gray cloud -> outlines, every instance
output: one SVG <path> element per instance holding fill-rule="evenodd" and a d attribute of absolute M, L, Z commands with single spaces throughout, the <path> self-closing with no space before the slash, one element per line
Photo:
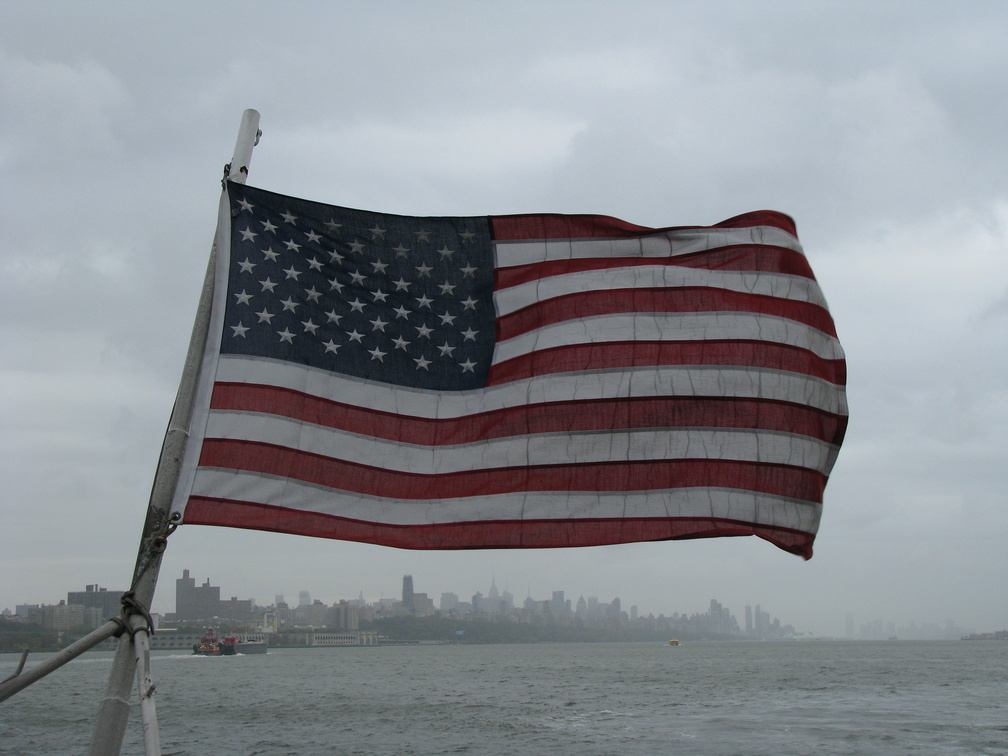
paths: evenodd
<path fill-rule="evenodd" d="M 402 573 L 413 573 L 419 591 L 485 592 L 493 575 L 517 595 L 557 590 L 620 598 L 647 611 L 698 611 L 714 596 L 735 610 L 757 601 L 807 630 L 841 634 L 844 612 L 897 622 L 955 619 L 982 631 L 1007 627 L 1003 472 L 1007 455 L 1008 199 L 1005 192 L 1008 59 L 999 36 L 1008 18 L 1004 3 L 770 4 L 605 3 L 389 3 L 366 5 L 177 4 L 156 8 L 102 4 L 6 4 L 0 7 L 0 277 L 0 475 L 4 482 L 0 536 L 0 606 L 58 599 L 87 583 L 126 587 L 153 472 L 183 359 L 215 222 L 219 181 L 244 107 L 262 111 L 264 138 L 252 161 L 252 184 L 332 203 L 410 214 L 463 214 L 541 211 L 606 213 L 647 225 L 705 224 L 765 206 L 791 213 L 829 301 L 849 358 L 852 424 L 829 488 L 815 558 L 806 564 L 751 538 L 539 552 L 418 553 L 257 533 L 188 527 L 173 535 L 154 608 L 171 609 L 170 581 L 184 568 L 261 602 L 305 587 L 324 599 L 396 594 Z"/>

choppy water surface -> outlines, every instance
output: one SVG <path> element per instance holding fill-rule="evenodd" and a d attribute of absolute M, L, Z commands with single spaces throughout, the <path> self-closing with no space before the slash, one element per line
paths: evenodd
<path fill-rule="evenodd" d="M 271 651 L 268 655 L 210 658 L 162 652 L 153 656 L 162 749 L 165 754 L 819 754 L 1008 754 L 1008 642 L 943 642 L 690 643 L 676 648 L 657 644 L 574 644 L 344 648 Z M 111 662 L 109 653 L 90 653 L 0 705 L 0 754 L 85 753 Z M 134 708 L 122 753 L 143 754 L 138 706 Z M 17 656 L 0 656 L 0 679 L 14 671 Z"/>

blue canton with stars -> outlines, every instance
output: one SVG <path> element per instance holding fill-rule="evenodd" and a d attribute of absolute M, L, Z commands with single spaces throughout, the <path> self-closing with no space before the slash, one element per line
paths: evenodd
<path fill-rule="evenodd" d="M 229 182 L 232 223 L 230 269 L 221 353 L 257 356 L 287 361 L 386 383 L 445 391 L 484 387 L 494 347 L 495 325 L 492 301 L 493 262 L 488 218 L 416 218 L 334 207 L 284 196 Z"/>

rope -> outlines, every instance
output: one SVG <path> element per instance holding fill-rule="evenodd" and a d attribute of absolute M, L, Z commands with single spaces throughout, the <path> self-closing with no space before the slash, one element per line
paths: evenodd
<path fill-rule="evenodd" d="M 119 630 L 114 633 L 114 637 L 119 637 L 125 632 L 129 632 L 132 641 L 138 631 L 144 631 L 150 635 L 154 634 L 153 621 L 149 611 L 140 602 L 135 599 L 134 591 L 126 591 L 121 598 L 121 615 L 110 619 L 119 625 Z M 134 627 L 130 620 L 133 615 L 141 615 L 146 622 L 146 627 L 140 626 Z"/>
<path fill-rule="evenodd" d="M 121 605 L 120 616 L 109 619 L 120 627 L 113 635 L 118 638 L 128 631 L 132 641 L 138 631 L 144 631 L 151 635 L 155 633 L 153 620 L 148 609 L 135 598 L 136 585 L 154 560 L 148 559 L 141 570 L 135 575 L 131 589 L 122 594 L 120 601 Z M 168 537 L 177 529 L 181 516 L 176 511 L 166 522 L 160 533 L 151 540 L 149 550 L 151 556 L 161 555 L 166 549 Z M 143 616 L 146 625 L 134 627 L 130 620 L 135 615 Z"/>

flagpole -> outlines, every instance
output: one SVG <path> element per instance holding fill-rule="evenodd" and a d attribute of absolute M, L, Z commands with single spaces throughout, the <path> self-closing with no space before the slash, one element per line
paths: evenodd
<path fill-rule="evenodd" d="M 154 480 L 131 589 L 133 599 L 146 612 L 151 605 L 166 539 L 174 525 L 169 513 L 172 500 L 178 482 L 187 439 L 200 366 L 208 333 L 213 300 L 217 249 L 215 243 L 212 248 L 178 392 L 164 440 Z M 142 613 L 129 614 L 129 631 L 120 636 L 105 694 L 97 715 L 89 753 L 94 756 L 120 753 L 130 709 L 129 699 L 138 659 L 146 647 L 147 623 Z M 239 183 L 245 182 L 253 148 L 259 139 L 259 112 L 249 109 L 244 112 L 232 159 L 226 168 L 226 179 Z M 140 691 L 147 752 L 151 752 L 150 739 L 156 740 L 156 718 L 151 719 L 153 711 L 149 670 L 142 670 L 147 689 Z M 133 634 L 143 634 L 143 640 L 135 644 Z M 153 726 L 153 738 L 148 733 Z"/>

